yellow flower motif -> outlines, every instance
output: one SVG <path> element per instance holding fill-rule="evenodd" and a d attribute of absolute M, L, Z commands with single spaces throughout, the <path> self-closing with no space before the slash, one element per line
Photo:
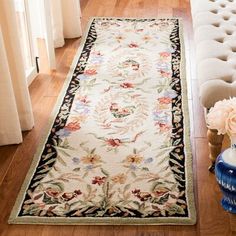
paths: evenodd
<path fill-rule="evenodd" d="M 99 155 L 95 154 L 89 154 L 89 155 L 82 157 L 81 161 L 85 164 L 95 164 L 103 162 L 101 161 L 101 157 Z"/>
<path fill-rule="evenodd" d="M 112 177 L 111 180 L 115 183 L 124 184 L 126 182 L 127 176 L 123 173 L 119 173 L 121 174 L 118 174 Z"/>
<path fill-rule="evenodd" d="M 150 36 L 146 35 L 143 37 L 144 42 L 145 41 L 148 41 L 152 38 Z"/>
<path fill-rule="evenodd" d="M 130 164 L 140 164 L 142 162 L 143 158 L 143 157 L 137 154 L 131 154 L 133 155 L 128 155 L 126 158 L 126 162 Z"/>
<path fill-rule="evenodd" d="M 70 119 L 74 122 L 84 122 L 85 121 L 87 117 L 84 115 L 77 115 L 79 116 L 75 116 Z"/>
<path fill-rule="evenodd" d="M 117 37 L 116 35 L 116 40 L 119 42 L 125 39 L 122 35 L 118 35 Z"/>
<path fill-rule="evenodd" d="M 156 110 L 163 110 L 168 109 L 172 106 L 169 104 L 157 104 L 156 106 Z"/>

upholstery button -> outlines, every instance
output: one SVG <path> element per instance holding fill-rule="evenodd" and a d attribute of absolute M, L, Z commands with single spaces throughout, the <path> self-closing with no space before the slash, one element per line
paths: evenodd
<path fill-rule="evenodd" d="M 218 57 L 217 58 L 223 61 L 227 61 L 227 56 L 220 56 Z"/>
<path fill-rule="evenodd" d="M 220 4 L 221 7 L 224 8 L 227 6 L 224 4 Z"/>
<path fill-rule="evenodd" d="M 226 22 L 227 21 L 231 18 L 228 16 L 223 16 L 223 18 Z"/>
<path fill-rule="evenodd" d="M 224 38 L 218 38 L 214 40 L 218 42 L 220 43 L 223 43 L 224 42 Z"/>
<path fill-rule="evenodd" d="M 220 25 L 220 23 L 213 23 L 212 25 L 216 27 L 219 27 Z"/>
<path fill-rule="evenodd" d="M 210 12 L 214 14 L 217 14 L 218 12 L 219 11 L 215 9 L 210 11 Z"/>
<path fill-rule="evenodd" d="M 232 35 L 233 33 L 233 31 L 227 30 L 226 31 L 227 36 L 228 35 Z"/>

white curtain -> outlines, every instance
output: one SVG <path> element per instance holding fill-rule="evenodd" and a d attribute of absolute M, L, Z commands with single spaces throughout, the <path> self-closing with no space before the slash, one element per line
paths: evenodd
<path fill-rule="evenodd" d="M 34 122 L 30 98 L 26 79 L 24 69 L 22 56 L 20 47 L 20 43 L 17 34 L 17 26 L 16 17 L 14 9 L 14 4 L 13 0 L 0 1 L 0 145 L 15 144 L 22 142 L 22 135 L 21 131 L 29 130 L 33 128 Z"/>
<path fill-rule="evenodd" d="M 81 24 L 81 15 L 80 4 L 79 0 L 52 0 L 50 1 L 51 9 L 52 23 L 53 29 L 53 34 L 54 44 L 55 48 L 64 46 L 65 41 L 64 43 L 64 38 L 76 38 L 81 36 L 82 35 Z"/>

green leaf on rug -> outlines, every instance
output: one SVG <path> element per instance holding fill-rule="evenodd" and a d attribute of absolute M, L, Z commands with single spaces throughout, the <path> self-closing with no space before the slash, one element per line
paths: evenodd
<path fill-rule="evenodd" d="M 48 172 L 48 175 L 51 177 L 49 178 L 54 178 L 54 175 L 50 172 Z"/>
<path fill-rule="evenodd" d="M 170 159 L 169 161 L 180 167 L 182 167 L 182 165 L 175 160 L 174 159 Z"/>
<path fill-rule="evenodd" d="M 125 184 L 124 191 L 125 192 L 130 188 L 131 184 L 127 184 L 126 186 Z"/>
<path fill-rule="evenodd" d="M 43 160 L 46 160 L 52 157 L 55 153 L 56 152 L 54 152 L 46 154 L 43 158 Z"/>
<path fill-rule="evenodd" d="M 164 205 L 163 204 L 168 201 L 169 197 L 169 194 L 166 194 L 158 200 L 158 204 Z"/>
<path fill-rule="evenodd" d="M 41 193 L 39 194 L 35 196 L 34 195 L 34 200 L 38 200 L 39 199 L 44 195 Z"/>
<path fill-rule="evenodd" d="M 185 214 L 185 212 L 183 208 L 176 204 L 173 204 L 169 210 L 169 214 L 172 215 L 177 213 L 178 214 L 183 214 L 181 215 Z"/>
<path fill-rule="evenodd" d="M 109 176 L 109 173 L 105 170 L 102 168 L 101 167 L 101 171 L 104 175 Z"/>
<path fill-rule="evenodd" d="M 47 166 L 45 167 L 43 167 L 45 168 L 37 172 L 38 173 L 43 173 L 48 172 L 50 168 Z"/>
<path fill-rule="evenodd" d="M 40 183 L 40 181 L 35 182 L 32 186 L 32 188 L 33 188 L 39 185 Z"/>
<path fill-rule="evenodd" d="M 65 137 L 64 141 L 60 146 L 64 148 L 66 148 L 70 147 L 67 137 L 66 139 Z"/>
<path fill-rule="evenodd" d="M 57 161 L 64 166 L 67 166 L 65 161 L 58 155 L 57 157 Z"/>
<path fill-rule="evenodd" d="M 41 178 L 45 177 L 46 174 L 40 174 L 42 175 L 37 175 L 36 178 L 35 176 L 33 180 L 43 179 Z"/>
<path fill-rule="evenodd" d="M 64 184 L 61 182 L 53 182 L 49 184 L 56 185 L 58 188 L 59 186 L 60 191 L 64 191 Z"/>
<path fill-rule="evenodd" d="M 57 159 L 53 158 L 49 160 L 45 163 L 44 162 L 44 166 L 47 165 L 51 164 L 51 163 L 55 162 L 55 160 Z"/>
<path fill-rule="evenodd" d="M 69 154 L 64 150 L 60 148 L 56 148 L 59 150 L 57 151 L 61 153 L 65 156 L 70 157 L 72 155 Z"/>
<path fill-rule="evenodd" d="M 133 170 L 131 173 L 132 176 L 136 178 L 137 176 Z"/>
<path fill-rule="evenodd" d="M 142 170 L 145 171 L 149 171 L 149 168 L 145 167 L 142 167 Z"/>
<path fill-rule="evenodd" d="M 96 149 L 97 148 L 93 148 L 90 153 L 93 154 L 94 154 L 94 153 Z"/>

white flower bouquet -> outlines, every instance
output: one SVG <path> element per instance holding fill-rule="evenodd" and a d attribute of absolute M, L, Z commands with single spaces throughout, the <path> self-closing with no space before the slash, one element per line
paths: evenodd
<path fill-rule="evenodd" d="M 219 101 L 215 103 L 214 107 L 212 107 L 206 117 L 207 123 L 208 128 L 217 130 L 219 135 L 220 134 L 227 134 L 231 137 L 236 136 L 236 97 L 225 100 Z"/>

